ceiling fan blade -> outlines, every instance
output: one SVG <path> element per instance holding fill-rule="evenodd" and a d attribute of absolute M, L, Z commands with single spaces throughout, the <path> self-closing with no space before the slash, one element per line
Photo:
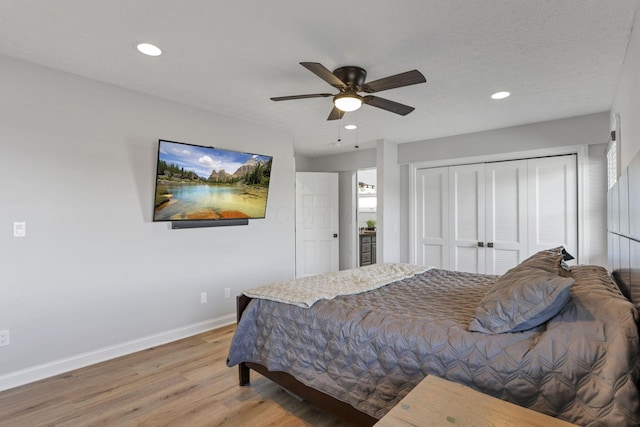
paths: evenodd
<path fill-rule="evenodd" d="M 363 97 L 363 102 L 366 104 L 389 111 L 400 115 L 404 116 L 412 112 L 416 108 L 378 97 L 370 95 Z"/>
<path fill-rule="evenodd" d="M 287 100 L 304 99 L 309 98 L 328 97 L 335 96 L 332 94 L 325 93 L 321 93 L 319 94 L 313 94 L 299 95 L 289 96 L 275 97 L 269 98 L 273 101 L 282 101 Z"/>
<path fill-rule="evenodd" d="M 301 62 L 300 64 L 312 72 L 325 81 L 329 84 L 337 88 L 343 88 L 347 86 L 344 82 L 337 77 L 329 70 L 320 63 L 310 62 Z"/>
<path fill-rule="evenodd" d="M 414 70 L 406 72 L 384 78 L 367 83 L 362 87 L 362 91 L 369 93 L 373 93 L 395 88 L 417 84 L 426 82 L 426 78 L 418 70 Z"/>
<path fill-rule="evenodd" d="M 334 106 L 330 114 L 327 119 L 328 120 L 338 120 L 342 118 L 344 116 L 345 112 L 341 110 Z"/>

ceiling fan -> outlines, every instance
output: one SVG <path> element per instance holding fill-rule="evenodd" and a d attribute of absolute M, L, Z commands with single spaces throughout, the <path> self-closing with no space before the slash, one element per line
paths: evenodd
<path fill-rule="evenodd" d="M 337 68 L 332 72 L 319 63 L 311 62 L 301 62 L 300 64 L 340 91 L 338 94 L 323 93 L 277 97 L 269 98 L 273 101 L 279 101 L 323 97 L 333 97 L 334 106 L 327 120 L 341 119 L 346 112 L 355 111 L 364 103 L 379 108 L 404 116 L 411 112 L 416 108 L 371 95 L 360 96 L 358 92 L 374 93 L 390 89 L 422 83 L 426 83 L 426 79 L 418 70 L 413 70 L 366 83 L 366 70 L 357 66 L 346 66 Z"/>

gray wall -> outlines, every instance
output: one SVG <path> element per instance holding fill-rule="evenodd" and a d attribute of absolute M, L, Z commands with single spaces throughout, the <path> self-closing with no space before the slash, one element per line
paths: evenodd
<path fill-rule="evenodd" d="M 357 209 L 356 194 L 354 190 L 356 187 L 356 173 L 352 171 L 343 171 L 339 173 L 339 269 L 342 270 L 358 267 L 357 252 L 357 242 L 353 237 L 356 233 Z"/>
<path fill-rule="evenodd" d="M 615 114 L 620 114 L 621 133 L 620 137 L 621 143 L 620 149 L 621 159 L 619 173 L 626 168 L 640 150 L 640 122 L 638 118 L 640 113 L 640 73 L 640 13 L 636 13 L 633 29 L 628 46 L 620 78 L 611 109 L 611 118 L 610 122 L 613 128 Z"/>
<path fill-rule="evenodd" d="M 606 142 L 608 137 L 609 119 L 608 112 L 594 114 L 493 130 L 410 143 L 400 144 L 398 150 L 398 160 L 400 164 L 405 164 L 454 159 L 501 155 L 509 156 L 514 153 L 568 146 L 598 144 Z"/>
<path fill-rule="evenodd" d="M 378 141 L 377 146 L 377 195 L 378 199 L 377 216 L 377 262 L 400 262 L 400 210 L 400 169 L 397 158 L 398 148 L 397 144 L 386 141 Z"/>
<path fill-rule="evenodd" d="M 376 155 L 377 151 L 375 147 L 370 149 L 366 149 L 315 157 L 296 156 L 296 158 L 301 157 L 300 165 L 296 165 L 296 171 L 307 172 L 327 172 L 354 171 L 376 167 L 377 160 Z"/>
<path fill-rule="evenodd" d="M 295 153 L 295 168 L 297 172 L 312 172 L 313 166 L 313 159 L 312 157 L 301 155 L 303 154 Z"/>
<path fill-rule="evenodd" d="M 11 329 L 11 345 L 0 348 L 0 389 L 44 375 L 184 335 L 235 321 L 235 296 L 244 289 L 294 277 L 294 169 L 293 142 L 289 136 L 248 123 L 20 61 L 0 56 L 0 151 L 0 168 L 3 186 L 0 214 L 1 289 L 0 300 L 0 330 Z M 266 220 L 251 220 L 249 226 L 171 230 L 166 223 L 151 223 L 158 138 L 273 155 L 273 168 Z M 12 238 L 12 222 L 26 221 L 27 237 Z M 200 304 L 200 292 L 208 292 L 208 304 Z M 230 288 L 232 297 L 224 300 L 223 288 Z"/>
<path fill-rule="evenodd" d="M 410 245 L 410 221 L 411 217 L 410 208 L 410 167 L 407 165 L 400 165 L 400 190 L 399 194 L 400 212 L 400 236 L 400 252 L 399 256 L 400 262 L 407 263 L 411 262 Z"/>

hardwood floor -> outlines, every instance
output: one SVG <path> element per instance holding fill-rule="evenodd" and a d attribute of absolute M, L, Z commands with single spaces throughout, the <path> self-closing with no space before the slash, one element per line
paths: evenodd
<path fill-rule="evenodd" d="M 228 368 L 225 363 L 235 324 L 192 337 L 84 368 L 0 393 L 0 426 L 226 426 L 346 426 L 342 422 L 298 400 L 267 379 L 252 371 L 251 387 L 239 387 L 237 367 Z"/>

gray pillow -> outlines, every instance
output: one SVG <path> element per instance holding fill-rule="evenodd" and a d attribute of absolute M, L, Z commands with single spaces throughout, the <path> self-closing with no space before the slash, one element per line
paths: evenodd
<path fill-rule="evenodd" d="M 542 324 L 558 313 L 570 299 L 570 287 L 574 282 L 574 278 L 562 277 L 538 268 L 518 266 L 497 280 L 494 286 L 481 301 L 469 326 L 470 331 L 480 332 L 492 334 L 523 331 L 533 328 Z"/>
<path fill-rule="evenodd" d="M 525 268 L 534 268 L 555 274 L 561 274 L 561 262 L 565 255 L 562 253 L 563 247 L 558 247 L 552 249 L 542 250 L 529 257 L 513 268 L 506 273 L 505 276 L 515 271 Z"/>

